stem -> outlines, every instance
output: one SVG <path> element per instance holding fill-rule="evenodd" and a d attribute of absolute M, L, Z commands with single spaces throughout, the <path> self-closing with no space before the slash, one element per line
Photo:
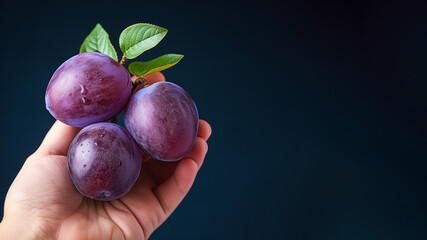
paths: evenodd
<path fill-rule="evenodd" d="M 125 65 L 127 61 L 127 58 L 123 55 L 121 60 L 120 63 L 122 66 L 126 66 Z"/>
<path fill-rule="evenodd" d="M 150 86 L 150 85 L 145 78 L 141 77 L 138 77 L 132 84 L 132 92 L 134 92 L 138 85 L 143 84 L 143 88 L 147 88 L 146 87 Z"/>

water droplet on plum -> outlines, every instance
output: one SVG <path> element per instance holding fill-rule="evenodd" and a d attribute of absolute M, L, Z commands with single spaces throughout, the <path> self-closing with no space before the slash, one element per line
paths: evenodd
<path fill-rule="evenodd" d="M 88 92 L 87 88 L 86 88 L 82 85 L 80 85 L 81 91 L 79 92 L 83 95 L 86 95 Z"/>
<path fill-rule="evenodd" d="M 89 99 L 85 97 L 81 97 L 82 101 L 84 105 L 89 105 L 90 104 L 90 100 Z"/>

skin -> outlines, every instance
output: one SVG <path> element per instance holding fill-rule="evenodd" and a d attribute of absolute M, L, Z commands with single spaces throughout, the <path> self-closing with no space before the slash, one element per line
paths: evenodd
<path fill-rule="evenodd" d="M 10 188 L 6 196 L 3 220 L 0 224 L 0 236 L 4 239 L 126 239 L 147 239 L 174 211 L 189 191 L 202 164 L 208 149 L 206 142 L 211 134 L 211 127 L 206 121 L 200 120 L 198 135 L 195 145 L 186 157 L 177 162 L 164 162 L 153 160 L 145 154 L 140 177 L 130 192 L 120 199 L 107 202 L 95 201 L 81 195 L 73 186 L 67 168 L 67 151 L 73 139 L 80 129 L 66 125 L 58 121 L 50 129 L 38 150 L 27 159 Z M 145 77 L 149 83 L 165 81 L 163 74 L 157 73 Z"/>

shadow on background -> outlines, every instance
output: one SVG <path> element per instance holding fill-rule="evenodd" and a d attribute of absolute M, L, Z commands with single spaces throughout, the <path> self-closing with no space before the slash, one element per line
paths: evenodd
<path fill-rule="evenodd" d="M 149 22 L 170 29 L 161 44 L 138 59 L 150 59 L 169 52 L 183 53 L 185 57 L 177 66 L 164 72 L 167 80 L 179 84 L 190 93 L 197 104 L 201 118 L 211 122 L 213 131 L 206 160 L 190 193 L 173 215 L 153 234 L 152 239 L 426 239 L 426 159 L 427 26 L 427 4 L 360 1 L 356 3 L 300 1 L 266 1 L 166 2 L 137 2 L 128 7 L 122 3 L 55 2 L 44 6 L 39 3 L 11 3 L 0 8 L 1 44 L 2 48 L 0 102 L 3 115 L 0 126 L 2 160 L 0 164 L 0 199 L 4 199 L 8 188 L 25 160 L 38 146 L 54 120 L 45 109 L 44 92 L 51 75 L 62 62 L 76 54 L 85 37 L 99 21 L 108 32 L 117 50 L 118 37 L 122 29 L 134 23 Z"/>

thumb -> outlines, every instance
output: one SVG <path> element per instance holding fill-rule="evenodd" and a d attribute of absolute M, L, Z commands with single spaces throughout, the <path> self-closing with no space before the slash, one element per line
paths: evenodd
<path fill-rule="evenodd" d="M 73 127 L 63 123 L 59 121 L 56 121 L 48 132 L 39 148 L 36 152 L 47 155 L 67 155 L 68 149 L 75 136 L 77 135 L 81 128 Z"/>

